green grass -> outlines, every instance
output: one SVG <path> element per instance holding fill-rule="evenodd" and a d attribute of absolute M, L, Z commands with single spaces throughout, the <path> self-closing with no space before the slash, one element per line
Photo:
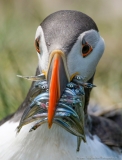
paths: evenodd
<path fill-rule="evenodd" d="M 119 7 L 118 9 L 114 8 L 114 0 L 112 0 L 111 4 L 107 3 L 105 0 L 101 1 L 95 0 L 91 2 L 90 0 L 82 1 L 72 2 L 68 0 L 67 2 L 63 1 L 59 1 L 53 0 L 53 3 L 49 5 L 48 1 L 38 1 L 20 1 L 12 0 L 8 2 L 7 0 L 1 0 L 0 3 L 0 119 L 11 113 L 15 111 L 24 99 L 31 83 L 28 81 L 20 79 L 16 76 L 17 74 L 26 75 L 34 75 L 38 61 L 36 53 L 34 46 L 34 39 L 36 28 L 45 17 L 52 12 L 62 9 L 70 9 L 79 10 L 86 13 L 94 19 L 97 24 L 100 31 L 101 36 L 105 39 L 106 49 L 104 54 L 98 66 L 94 82 L 97 86 L 92 93 L 92 97 L 91 102 L 98 103 L 104 107 L 117 106 L 122 106 L 122 55 L 122 34 L 121 30 L 122 22 L 122 12 Z"/>

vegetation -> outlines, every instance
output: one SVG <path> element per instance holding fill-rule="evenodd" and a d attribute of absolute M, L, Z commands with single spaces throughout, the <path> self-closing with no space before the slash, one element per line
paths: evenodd
<path fill-rule="evenodd" d="M 13 0 L 8 1 L 6 0 L 1 0 L 0 3 L 0 119 L 11 113 L 15 111 L 21 103 L 25 97 L 31 83 L 28 81 L 20 79 L 16 77 L 17 74 L 26 75 L 34 75 L 35 71 L 38 61 L 35 50 L 34 45 L 34 38 L 35 32 L 37 27 L 44 18 L 49 14 L 58 10 L 64 9 L 68 9 L 79 10 L 87 14 L 93 18 L 97 24 L 101 34 L 105 41 L 106 47 L 105 53 L 100 62 L 97 68 L 97 72 L 95 78 L 95 82 L 94 82 L 97 86 L 92 93 L 91 103 L 96 103 L 108 108 L 113 106 L 117 107 L 122 105 L 122 52 L 121 54 L 122 48 L 122 30 L 121 32 L 122 24 L 122 9 L 121 11 L 122 2 L 121 0 L 117 3 L 113 0 L 111 0 L 111 3 L 105 0 L 101 1 L 96 0 L 92 1 L 86 0 L 77 1 L 73 1 L 67 0 L 68 1 L 61 0 L 59 1 L 53 0 L 51 5 L 49 0 L 35 0 L 37 1 Z"/>

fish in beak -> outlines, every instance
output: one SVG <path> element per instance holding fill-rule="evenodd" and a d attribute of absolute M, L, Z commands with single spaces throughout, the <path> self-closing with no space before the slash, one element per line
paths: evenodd
<path fill-rule="evenodd" d="M 32 100 L 31 104 L 27 107 L 22 116 L 18 127 L 17 130 L 19 132 L 23 126 L 32 122 L 40 120 L 40 121 L 35 124 L 30 130 L 31 131 L 35 130 L 41 125 L 44 123 L 48 123 L 48 127 L 51 128 L 52 124 L 55 123 L 62 127 L 72 134 L 76 136 L 77 136 L 77 150 L 78 152 L 80 146 L 81 140 L 86 141 L 85 137 L 84 126 L 84 111 L 85 95 L 84 88 L 89 88 L 96 87 L 92 84 L 88 83 L 84 83 L 78 73 L 74 73 L 73 75 L 69 75 L 66 60 L 65 54 L 60 50 L 55 50 L 50 54 L 48 67 L 47 72 L 45 70 L 41 75 L 33 76 L 19 76 L 19 77 L 34 81 L 37 81 L 33 87 L 31 91 L 30 99 Z"/>
<path fill-rule="evenodd" d="M 44 123 L 48 123 L 48 127 L 51 128 L 52 124 L 55 123 L 74 135 L 77 136 L 77 151 L 79 151 L 81 141 L 82 139 L 85 143 L 86 142 L 85 135 L 84 126 L 85 128 L 85 116 L 84 112 L 85 98 L 85 93 L 84 88 L 92 88 L 96 86 L 92 84 L 84 82 L 82 78 L 77 72 L 71 75 L 69 74 L 67 66 L 65 54 L 60 50 L 55 50 L 50 54 L 49 59 L 48 67 L 47 71 L 42 71 L 42 74 L 35 76 L 19 76 L 19 77 L 34 81 L 37 81 L 33 87 L 30 95 L 31 103 L 25 110 L 21 118 L 20 123 L 17 129 L 17 132 L 19 132 L 23 126 L 32 122 L 37 121 L 34 125 L 30 130 L 30 132 L 37 129 L 40 126 Z"/>
<path fill-rule="evenodd" d="M 49 87 L 49 98 L 48 115 L 48 123 L 49 129 L 52 125 L 53 120 L 55 113 L 57 104 L 60 99 L 62 94 L 66 87 L 66 86 L 70 80 L 69 74 L 67 68 L 65 55 L 62 51 L 58 50 L 56 50 L 51 53 L 49 63 L 47 75 L 47 80 Z"/>
<path fill-rule="evenodd" d="M 35 76 L 19 76 L 19 77 L 34 81 L 36 81 L 31 91 L 30 97 L 31 103 L 25 110 L 21 118 L 20 123 L 18 127 L 18 132 L 20 131 L 23 126 L 34 121 L 41 120 L 35 124 L 30 130 L 31 131 L 36 129 L 41 125 L 44 123 L 48 123 L 48 127 L 51 128 L 52 124 L 55 123 L 59 125 L 71 133 L 81 138 L 85 141 L 84 128 L 84 111 L 85 97 L 85 93 L 84 88 L 91 88 L 96 87 L 92 84 L 83 82 L 82 78 L 79 76 L 77 72 L 69 76 L 66 60 L 65 54 L 60 50 L 54 50 L 50 55 L 49 59 L 49 63 L 47 71 L 42 71 L 43 73 L 39 75 Z"/>

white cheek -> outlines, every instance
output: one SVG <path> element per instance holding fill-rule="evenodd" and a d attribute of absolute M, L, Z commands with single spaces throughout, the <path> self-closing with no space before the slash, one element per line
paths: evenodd
<path fill-rule="evenodd" d="M 86 81 L 90 79 L 93 75 L 96 69 L 96 67 L 104 51 L 104 40 L 100 37 L 98 42 L 96 46 L 92 52 L 91 53 L 91 54 L 84 58 L 82 56 L 81 46 L 80 41 L 77 41 L 77 42 L 72 49 L 67 58 L 67 63 L 70 76 L 75 73 L 78 72 L 80 74 L 84 81 Z"/>
<path fill-rule="evenodd" d="M 69 58 L 74 60 L 69 62 L 68 60 L 68 64 L 71 64 L 67 66 L 71 66 L 69 67 L 68 67 L 70 75 L 70 76 L 77 72 L 78 72 L 84 81 L 86 81 L 91 78 L 94 73 L 96 65 L 95 64 L 94 62 L 93 66 L 90 61 L 87 59 L 87 60 L 81 57 L 82 55 L 77 54 L 75 57 L 75 59 L 73 55 L 68 56 L 71 57 Z"/>
<path fill-rule="evenodd" d="M 35 40 L 39 35 L 40 37 L 40 54 L 37 53 L 39 61 L 39 68 L 41 72 L 43 70 L 46 71 L 48 66 L 49 55 L 45 40 L 43 31 L 40 25 L 37 29 L 35 37 Z"/>

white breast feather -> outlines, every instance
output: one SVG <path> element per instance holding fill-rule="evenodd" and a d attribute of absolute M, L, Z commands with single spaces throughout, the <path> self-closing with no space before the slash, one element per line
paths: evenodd
<path fill-rule="evenodd" d="M 122 160 L 122 155 L 117 155 L 119 154 L 111 150 L 106 146 L 100 142 L 99 138 L 96 136 L 92 137 L 95 139 L 91 140 L 88 136 L 86 137 L 87 141 L 87 143 L 82 142 L 81 144 L 80 151 L 76 153 L 76 144 L 77 146 L 76 139 L 77 138 L 66 131 L 62 128 L 54 124 L 53 123 L 53 127 L 49 130 L 47 124 L 45 124 L 38 128 L 37 130 L 30 133 L 28 132 L 32 124 L 27 125 L 23 127 L 19 134 L 16 134 L 16 129 L 19 123 L 7 122 L 1 126 L 0 129 L 0 160 L 83 160 L 81 159 L 86 160 L 91 159 L 89 160 L 99 159 L 101 160 L 106 158 L 117 160 Z"/>

